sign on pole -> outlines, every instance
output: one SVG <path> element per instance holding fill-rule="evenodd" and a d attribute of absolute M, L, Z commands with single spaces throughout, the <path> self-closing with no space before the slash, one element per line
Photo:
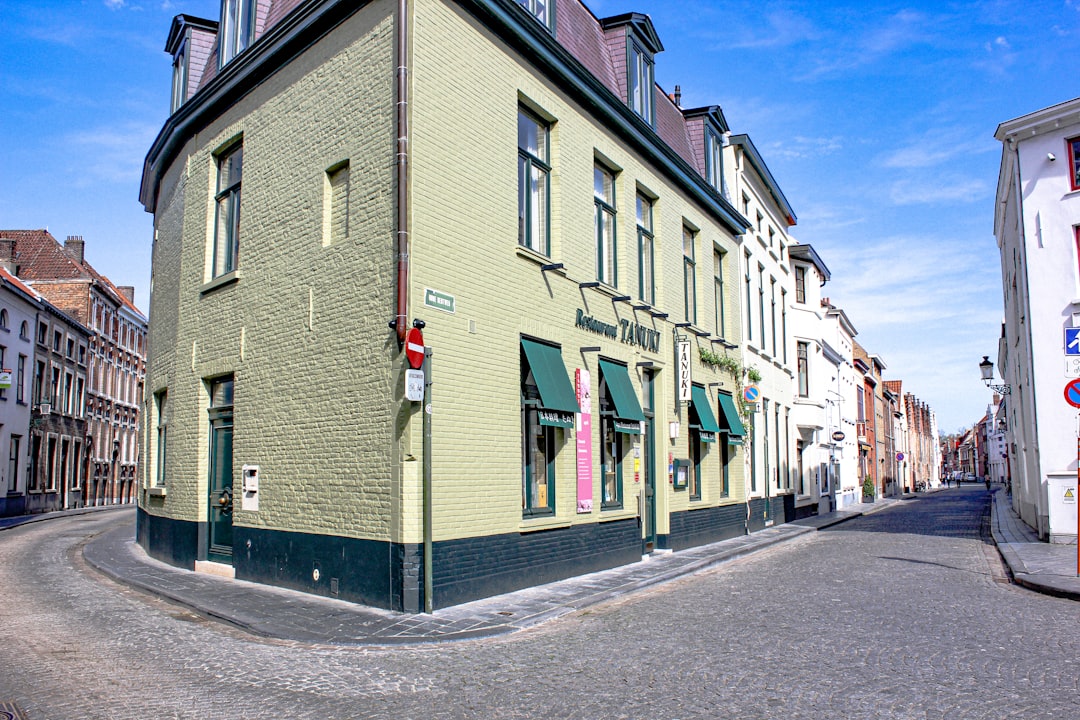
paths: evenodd
<path fill-rule="evenodd" d="M 743 392 L 743 400 L 749 403 L 757 403 L 760 393 L 758 386 L 752 384 L 744 387 Z"/>
<path fill-rule="evenodd" d="M 1073 407 L 1080 408 L 1080 377 L 1069 381 L 1065 386 L 1064 391 L 1064 396 L 1067 403 Z"/>
<path fill-rule="evenodd" d="M 1064 351 L 1066 356 L 1080 356 L 1080 328 L 1064 328 Z"/>
<path fill-rule="evenodd" d="M 405 340 L 405 348 L 406 356 L 410 366 L 414 369 L 418 369 L 423 365 L 425 347 L 422 333 L 419 328 L 413 327 L 408 330 Z"/>

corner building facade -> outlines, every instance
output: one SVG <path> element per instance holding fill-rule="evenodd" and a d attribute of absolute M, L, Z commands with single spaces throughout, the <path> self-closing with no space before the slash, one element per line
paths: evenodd
<path fill-rule="evenodd" d="M 644 553 L 693 546 L 747 533 L 743 417 L 731 363 L 719 362 L 742 338 L 741 318 L 732 313 L 719 333 L 707 326 L 719 299 L 738 309 L 740 242 L 749 224 L 722 194 L 721 144 L 729 129 L 719 107 L 683 110 L 653 83 L 652 66 L 662 46 L 648 17 L 633 13 L 599 20 L 576 0 L 543 5 L 497 0 L 342 3 L 237 3 L 253 18 L 248 39 L 224 24 L 205 67 L 180 68 L 200 84 L 165 124 L 146 160 L 141 200 L 155 218 L 149 366 L 137 538 L 150 555 L 175 565 L 231 572 L 236 577 L 403 611 L 441 607 L 640 560 Z M 182 51 L 179 39 L 213 31 L 213 22 L 177 17 L 169 47 Z M 420 351 L 409 329 L 423 327 L 425 382 L 410 381 L 406 350 Z M 710 291 L 715 253 L 726 256 L 723 299 Z"/>

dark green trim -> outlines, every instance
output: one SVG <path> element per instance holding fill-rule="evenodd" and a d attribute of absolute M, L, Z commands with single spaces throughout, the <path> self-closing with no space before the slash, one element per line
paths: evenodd
<path fill-rule="evenodd" d="M 608 361 L 603 359 L 599 359 L 599 366 L 607 387 L 608 393 L 615 407 L 615 414 L 618 419 L 639 423 L 644 421 L 645 417 L 632 386 L 626 366 Z"/>
<path fill-rule="evenodd" d="M 712 411 L 708 393 L 704 387 L 697 385 L 692 385 L 692 407 L 697 416 L 699 426 L 702 431 L 710 433 L 718 433 L 721 429 L 716 420 Z"/>
<path fill-rule="evenodd" d="M 561 352 L 558 348 L 522 337 L 520 341 L 529 364 L 545 409 L 570 413 L 580 412 L 573 386 L 570 381 L 561 356 Z"/>
<path fill-rule="evenodd" d="M 733 444 L 737 444 L 735 438 L 741 438 L 745 436 L 745 429 L 741 421 L 732 396 L 725 393 L 719 393 L 718 396 L 721 412 L 721 416 L 724 421 L 726 427 L 720 428 L 722 432 L 728 433 L 730 437 L 729 442 Z"/>

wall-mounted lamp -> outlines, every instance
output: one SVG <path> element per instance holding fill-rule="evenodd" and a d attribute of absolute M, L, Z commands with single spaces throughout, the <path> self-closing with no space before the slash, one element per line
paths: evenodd
<path fill-rule="evenodd" d="M 561 263 L 555 263 L 545 264 L 541 265 L 541 271 L 544 272 L 563 269 L 565 264 Z"/>
<path fill-rule="evenodd" d="M 653 318 L 660 319 L 665 319 L 669 317 L 669 314 L 664 312 L 655 312 L 649 311 Z"/>
<path fill-rule="evenodd" d="M 1047 159 L 1052 162 L 1056 160 L 1056 156 L 1052 153 L 1047 153 Z"/>
<path fill-rule="evenodd" d="M 636 362 L 636 367 L 641 368 L 652 368 L 655 364 L 651 361 Z"/>
<path fill-rule="evenodd" d="M 687 322 L 684 322 L 680 323 L 675 323 L 673 327 L 681 329 L 683 328 L 687 328 L 691 327 L 691 323 Z"/>
<path fill-rule="evenodd" d="M 625 302 L 630 302 L 632 298 L 628 295 L 623 295 L 619 296 L 612 296 L 612 303 Z"/>
<path fill-rule="evenodd" d="M 988 359 L 988 356 L 983 356 L 983 361 L 979 363 L 981 378 L 986 386 L 990 389 L 1003 395 L 1007 395 L 1011 394 L 1011 386 L 1007 384 L 996 385 L 992 383 L 994 370 L 993 362 Z"/>
<path fill-rule="evenodd" d="M 599 287 L 600 283 L 597 281 L 591 281 L 587 282 L 579 282 L 579 288 L 583 289 L 588 288 L 592 288 Z"/>
<path fill-rule="evenodd" d="M 579 348 L 579 351 L 584 354 L 585 353 L 600 352 L 602 347 L 598 346 L 584 346 Z"/>
<path fill-rule="evenodd" d="M 669 436 L 672 441 L 678 439 L 680 430 L 680 426 L 678 421 L 674 421 L 669 423 Z"/>
<path fill-rule="evenodd" d="M 695 333 L 698 337 L 707 338 L 711 336 L 711 333 L 707 331 L 694 331 Z"/>

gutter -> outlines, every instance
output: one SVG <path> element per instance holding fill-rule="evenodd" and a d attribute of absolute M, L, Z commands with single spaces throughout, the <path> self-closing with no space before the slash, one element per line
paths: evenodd
<path fill-rule="evenodd" d="M 408 184 L 408 160 L 409 146 L 408 111 L 408 0 L 398 0 L 398 18 L 396 60 L 396 112 L 395 123 L 396 145 L 396 238 L 395 251 L 397 268 L 396 279 L 396 296 L 395 317 L 388 325 L 395 329 L 399 346 L 404 342 L 407 329 L 409 267 Z"/>

